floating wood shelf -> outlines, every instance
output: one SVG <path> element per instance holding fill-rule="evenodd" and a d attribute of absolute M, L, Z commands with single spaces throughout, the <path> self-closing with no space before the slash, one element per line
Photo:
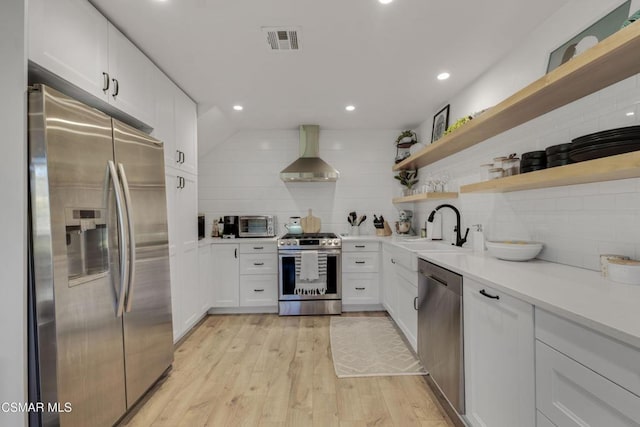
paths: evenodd
<path fill-rule="evenodd" d="M 622 154 L 538 171 L 461 186 L 460 193 L 487 193 L 508 192 L 570 185 L 640 177 L 640 151 L 630 153 Z"/>
<path fill-rule="evenodd" d="M 453 192 L 433 192 L 431 193 L 423 193 L 415 195 L 400 197 L 395 198 L 392 200 L 393 204 L 413 202 L 433 200 L 437 200 L 457 198 L 459 193 Z"/>
<path fill-rule="evenodd" d="M 575 58 L 560 66 L 453 132 L 449 134 L 399 163 L 393 166 L 394 171 L 420 168 L 454 154 L 551 111 L 640 72 L 640 24 L 635 23 L 620 30 Z"/>

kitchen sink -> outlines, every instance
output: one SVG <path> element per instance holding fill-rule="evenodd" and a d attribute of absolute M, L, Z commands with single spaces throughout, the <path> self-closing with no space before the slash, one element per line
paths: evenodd
<path fill-rule="evenodd" d="M 430 240 L 420 240 L 415 239 L 407 241 L 397 242 L 398 245 L 404 248 L 412 251 L 423 252 L 459 252 L 464 250 L 459 247 L 454 246 L 448 243 L 439 242 L 435 242 Z"/>

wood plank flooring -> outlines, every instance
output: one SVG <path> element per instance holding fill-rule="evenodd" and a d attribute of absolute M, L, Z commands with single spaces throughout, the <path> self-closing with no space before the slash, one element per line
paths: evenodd
<path fill-rule="evenodd" d="M 331 354 L 329 332 L 330 316 L 294 317 L 261 314 L 257 315 L 216 315 L 207 317 L 177 349 L 172 371 L 120 425 L 125 426 L 265 426 L 329 426 L 352 427 L 377 426 L 412 426 L 445 427 L 453 426 L 435 402 L 435 398 L 421 376 L 370 377 L 338 379 L 335 375 Z M 386 315 L 381 313 L 363 315 Z"/>

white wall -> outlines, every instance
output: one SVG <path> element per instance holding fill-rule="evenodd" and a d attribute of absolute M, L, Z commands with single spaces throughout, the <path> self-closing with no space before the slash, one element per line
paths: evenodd
<path fill-rule="evenodd" d="M 278 173 L 298 157 L 298 145 L 299 135 L 297 130 L 241 131 L 199 159 L 199 211 L 206 214 L 207 233 L 210 233 L 212 220 L 223 215 L 244 214 L 271 214 L 277 216 L 280 233 L 285 232 L 283 225 L 290 216 L 306 216 L 309 207 L 322 222 L 322 231 L 347 232 L 347 214 L 353 210 L 368 217 L 362 231 L 368 234 L 375 234 L 372 224 L 373 214 L 382 215 L 389 220 L 397 218 L 396 210 L 390 202 L 400 189 L 392 177 L 391 165 L 395 154 L 394 142 L 399 130 L 373 131 L 334 130 L 320 129 L 320 157 L 341 172 L 341 176 L 336 183 L 282 183 Z"/>
<path fill-rule="evenodd" d="M 452 203 L 462 210 L 464 227 L 477 223 L 484 223 L 488 239 L 505 239 L 514 238 L 540 240 L 547 245 L 540 257 L 552 261 L 597 270 L 600 253 L 621 253 L 640 259 L 640 179 L 627 180 L 500 194 L 465 194 Z M 490 139 L 458 154 L 421 169 L 420 174 L 424 178 L 430 173 L 448 172 L 453 178 L 449 188 L 456 191 L 459 185 L 480 181 L 480 164 L 489 162 L 496 156 L 542 149 L 552 145 L 568 142 L 573 138 L 604 129 L 640 124 L 640 76 L 635 76 L 621 82 Z M 495 104 L 544 74 L 549 53 L 620 4 L 621 0 L 576 0 L 569 3 L 531 34 L 522 45 L 489 70 L 475 82 L 451 100 L 451 123 L 460 117 Z M 421 223 L 437 204 L 429 202 L 415 204 Z M 430 138 L 432 118 L 428 118 L 417 130 L 421 140 Z M 445 212 L 445 230 L 451 230 L 454 215 Z M 633 0 L 630 13 L 640 8 L 640 0 Z"/>
<path fill-rule="evenodd" d="M 26 364 L 27 360 L 26 335 L 26 181 L 27 174 L 26 162 L 26 67 L 25 22 L 26 2 L 22 0 L 3 0 L 0 4 L 0 90 L 2 96 L 0 103 L 0 128 L 2 132 L 2 153 L 3 165 L 0 169 L 0 198 L 2 202 L 0 213 L 0 239 L 3 243 L 0 249 L 2 264 L 0 271 L 0 325 L 2 340 L 0 355 L 0 402 L 26 402 Z M 21 426 L 26 424 L 25 414 L 13 414 L 0 411 L 0 426 Z"/>

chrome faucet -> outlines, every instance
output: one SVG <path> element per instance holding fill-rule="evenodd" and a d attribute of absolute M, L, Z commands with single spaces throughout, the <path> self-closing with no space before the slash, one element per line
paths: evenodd
<path fill-rule="evenodd" d="M 458 209 L 452 205 L 448 204 L 442 204 L 437 207 L 433 210 L 429 216 L 427 221 L 433 223 L 434 219 L 435 213 L 442 208 L 449 208 L 453 210 L 456 215 L 456 219 L 457 223 L 454 231 L 456 232 L 456 241 L 455 245 L 461 248 L 467 240 L 469 229 L 468 227 L 463 238 L 461 235 L 461 215 Z"/>

